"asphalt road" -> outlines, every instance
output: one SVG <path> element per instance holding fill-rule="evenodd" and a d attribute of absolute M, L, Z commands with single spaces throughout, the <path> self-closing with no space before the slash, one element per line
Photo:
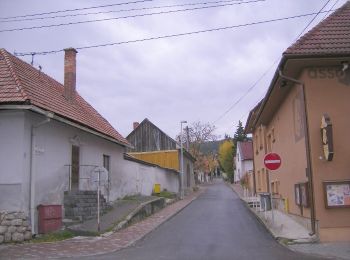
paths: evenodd
<path fill-rule="evenodd" d="M 221 181 L 217 181 L 216 183 L 208 187 L 207 191 L 200 196 L 187 207 L 178 214 L 129 248 L 110 254 L 91 257 L 87 259 L 137 259 L 148 260 L 165 259 L 169 260 L 176 259 L 250 259 L 281 259 L 285 260 L 294 259 L 322 259 L 319 258 L 291 251 L 278 243 L 273 238 L 264 227 L 255 217 L 232 190 L 225 184 Z"/>

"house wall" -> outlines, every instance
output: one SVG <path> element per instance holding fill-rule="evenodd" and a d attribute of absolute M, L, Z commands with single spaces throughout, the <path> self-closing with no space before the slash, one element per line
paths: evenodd
<path fill-rule="evenodd" d="M 270 175 L 270 180 L 273 184 L 273 192 L 276 193 L 276 197 L 288 201 L 288 208 L 286 210 L 290 213 L 305 218 L 303 217 L 310 218 L 310 208 L 298 206 L 295 201 L 295 184 L 305 182 L 307 181 L 306 172 L 307 163 L 306 162 L 306 154 L 304 130 L 304 125 L 302 120 L 303 114 L 302 97 L 301 86 L 295 86 L 290 91 L 288 95 L 273 117 L 266 129 L 267 152 L 273 152 L 277 153 L 281 156 L 282 162 L 281 166 L 278 170 L 272 171 L 268 171 Z M 309 224 L 307 228 L 311 228 Z"/>
<path fill-rule="evenodd" d="M 237 149 L 235 160 L 235 164 L 236 168 L 235 173 L 235 182 L 239 182 L 242 177 L 248 172 L 252 170 L 253 170 L 253 160 L 243 160 L 242 162 L 242 154 L 240 153 L 240 149 Z"/>
<path fill-rule="evenodd" d="M 311 156 L 311 160 L 313 171 L 316 217 L 319 222 L 320 239 L 323 241 L 344 240 L 350 241 L 350 207 L 346 208 L 326 208 L 323 184 L 324 181 L 339 181 L 350 180 L 350 162 L 349 158 L 350 150 L 350 137 L 349 133 L 350 125 L 350 121 L 349 117 L 350 111 L 350 105 L 349 101 L 350 93 L 350 89 L 349 70 L 345 73 L 341 71 L 341 67 L 321 67 L 305 68 L 300 79 L 305 83 L 309 124 Z M 332 161 L 325 160 L 323 154 L 320 131 L 321 117 L 325 112 L 330 116 L 333 128 L 334 157 Z"/>
<path fill-rule="evenodd" d="M 323 184 L 326 181 L 343 181 L 350 180 L 349 168 L 350 140 L 348 133 L 350 126 L 350 121 L 348 117 L 350 110 L 349 98 L 350 94 L 349 81 L 340 71 L 339 67 L 323 67 L 319 68 L 306 68 L 302 70 L 298 79 L 305 84 L 305 94 L 307 110 L 309 136 L 315 207 L 315 212 L 317 224 L 317 230 L 321 241 L 350 241 L 350 208 L 325 208 L 325 192 Z M 302 89 L 301 85 L 295 85 L 290 88 L 289 93 L 272 117 L 269 123 L 265 126 L 261 126 L 254 130 L 255 173 L 264 165 L 259 151 L 274 152 L 280 154 L 283 162 L 278 170 L 269 172 L 275 199 L 281 202 L 287 201 L 288 207 L 283 208 L 294 216 L 311 230 L 310 218 L 311 214 L 309 207 L 296 205 L 294 188 L 294 184 L 307 182 L 306 171 L 307 164 L 306 157 L 305 132 Z M 333 126 L 333 139 L 335 154 L 332 161 L 326 161 L 323 154 L 320 129 L 321 119 L 325 112 L 330 116 Z M 260 147 L 260 130 L 265 134 L 265 149 Z M 257 189 L 259 186 L 259 181 L 257 176 Z"/>
<path fill-rule="evenodd" d="M 92 188 L 97 174 L 94 166 L 103 166 L 103 155 L 110 155 L 110 172 L 111 186 L 109 196 L 109 201 L 131 194 L 140 193 L 150 195 L 154 184 L 159 183 L 170 191 L 177 192 L 179 184 L 178 175 L 161 168 L 142 166 L 136 163 L 127 161 L 123 158 L 124 147 L 55 120 L 51 121 L 35 129 L 35 152 L 33 156 L 35 181 L 35 207 L 40 204 L 63 204 L 63 197 L 64 191 L 69 189 L 69 166 L 71 162 L 72 144 L 80 146 L 80 166 L 80 177 L 93 177 L 89 179 L 80 179 L 80 188 L 86 189 L 88 183 L 93 184 L 87 187 Z M 44 116 L 28 111 L 0 111 L 0 162 L 2 166 L 0 178 L 0 210 L 23 211 L 28 217 L 30 214 L 30 176 L 31 126 L 43 121 Z M 34 218 L 37 219 L 37 213 Z"/>
<path fill-rule="evenodd" d="M 267 151 L 266 148 L 266 140 L 265 136 L 266 128 L 265 126 L 260 126 L 255 129 L 254 128 L 253 137 L 253 142 L 254 164 L 254 173 L 256 177 L 256 192 L 259 193 L 264 192 L 268 192 L 268 187 L 267 172 L 264 165 L 263 160 L 264 157 Z"/>
<path fill-rule="evenodd" d="M 27 141 L 30 136 L 25 131 L 25 112 L 4 111 L 0 111 L 0 163 L 1 167 L 0 182 L 0 210 L 17 211 L 27 211 L 29 206 L 27 199 L 30 191 L 27 183 L 29 182 L 30 154 L 30 143 Z"/>

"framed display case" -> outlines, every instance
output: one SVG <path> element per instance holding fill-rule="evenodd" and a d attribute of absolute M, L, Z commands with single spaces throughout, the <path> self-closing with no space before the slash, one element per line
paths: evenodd
<path fill-rule="evenodd" d="M 327 181 L 323 182 L 324 193 L 325 207 L 328 208 L 341 208 L 350 207 L 350 180 L 345 180 L 343 181 Z"/>

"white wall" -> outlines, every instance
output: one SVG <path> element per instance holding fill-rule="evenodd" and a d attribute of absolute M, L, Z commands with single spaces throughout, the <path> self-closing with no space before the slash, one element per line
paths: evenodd
<path fill-rule="evenodd" d="M 169 191 L 178 192 L 179 188 L 178 174 L 161 168 L 142 165 L 123 159 L 124 147 L 55 120 L 51 121 L 35 129 L 35 152 L 33 156 L 33 166 L 35 178 L 35 205 L 44 204 L 63 204 L 63 191 L 68 190 L 69 178 L 69 166 L 71 162 L 72 144 L 80 146 L 80 164 L 102 166 L 104 154 L 110 156 L 110 174 L 111 182 L 110 201 L 127 195 L 139 193 L 150 196 L 154 184 L 158 183 Z M 43 121 L 46 117 L 29 111 L 0 111 L 0 210 L 10 210 L 23 211 L 29 215 L 30 187 L 31 126 Z"/>
<path fill-rule="evenodd" d="M 21 211 L 28 210 L 29 205 L 26 199 L 29 195 L 29 186 L 26 184 L 29 180 L 29 170 L 30 154 L 28 149 L 30 147 L 30 143 L 24 141 L 28 138 L 28 134 L 24 132 L 25 127 L 24 112 L 4 111 L 0 111 L 0 210 L 6 210 L 10 211 L 17 210 Z"/>
<path fill-rule="evenodd" d="M 114 188 L 110 195 L 112 200 L 123 197 L 127 195 L 134 194 L 151 195 L 153 190 L 154 184 L 161 184 L 161 190 L 165 189 L 172 192 L 179 193 L 179 175 L 175 171 L 163 169 L 164 168 L 150 166 L 127 160 L 125 160 L 122 166 L 121 175 L 115 175 L 111 176 L 112 186 L 117 188 Z"/>
<path fill-rule="evenodd" d="M 234 179 L 235 182 L 239 182 L 241 178 L 242 178 L 244 174 L 252 170 L 253 170 L 253 160 L 246 160 L 242 161 L 241 159 L 242 157 L 239 147 L 238 147 L 235 158 L 235 163 L 236 167 Z"/>

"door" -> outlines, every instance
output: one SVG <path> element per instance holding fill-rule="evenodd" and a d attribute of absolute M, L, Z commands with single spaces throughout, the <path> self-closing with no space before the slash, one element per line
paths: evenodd
<path fill-rule="evenodd" d="M 72 145 L 72 149 L 71 174 L 71 184 L 72 190 L 79 190 L 79 155 L 80 151 L 79 146 Z"/>

